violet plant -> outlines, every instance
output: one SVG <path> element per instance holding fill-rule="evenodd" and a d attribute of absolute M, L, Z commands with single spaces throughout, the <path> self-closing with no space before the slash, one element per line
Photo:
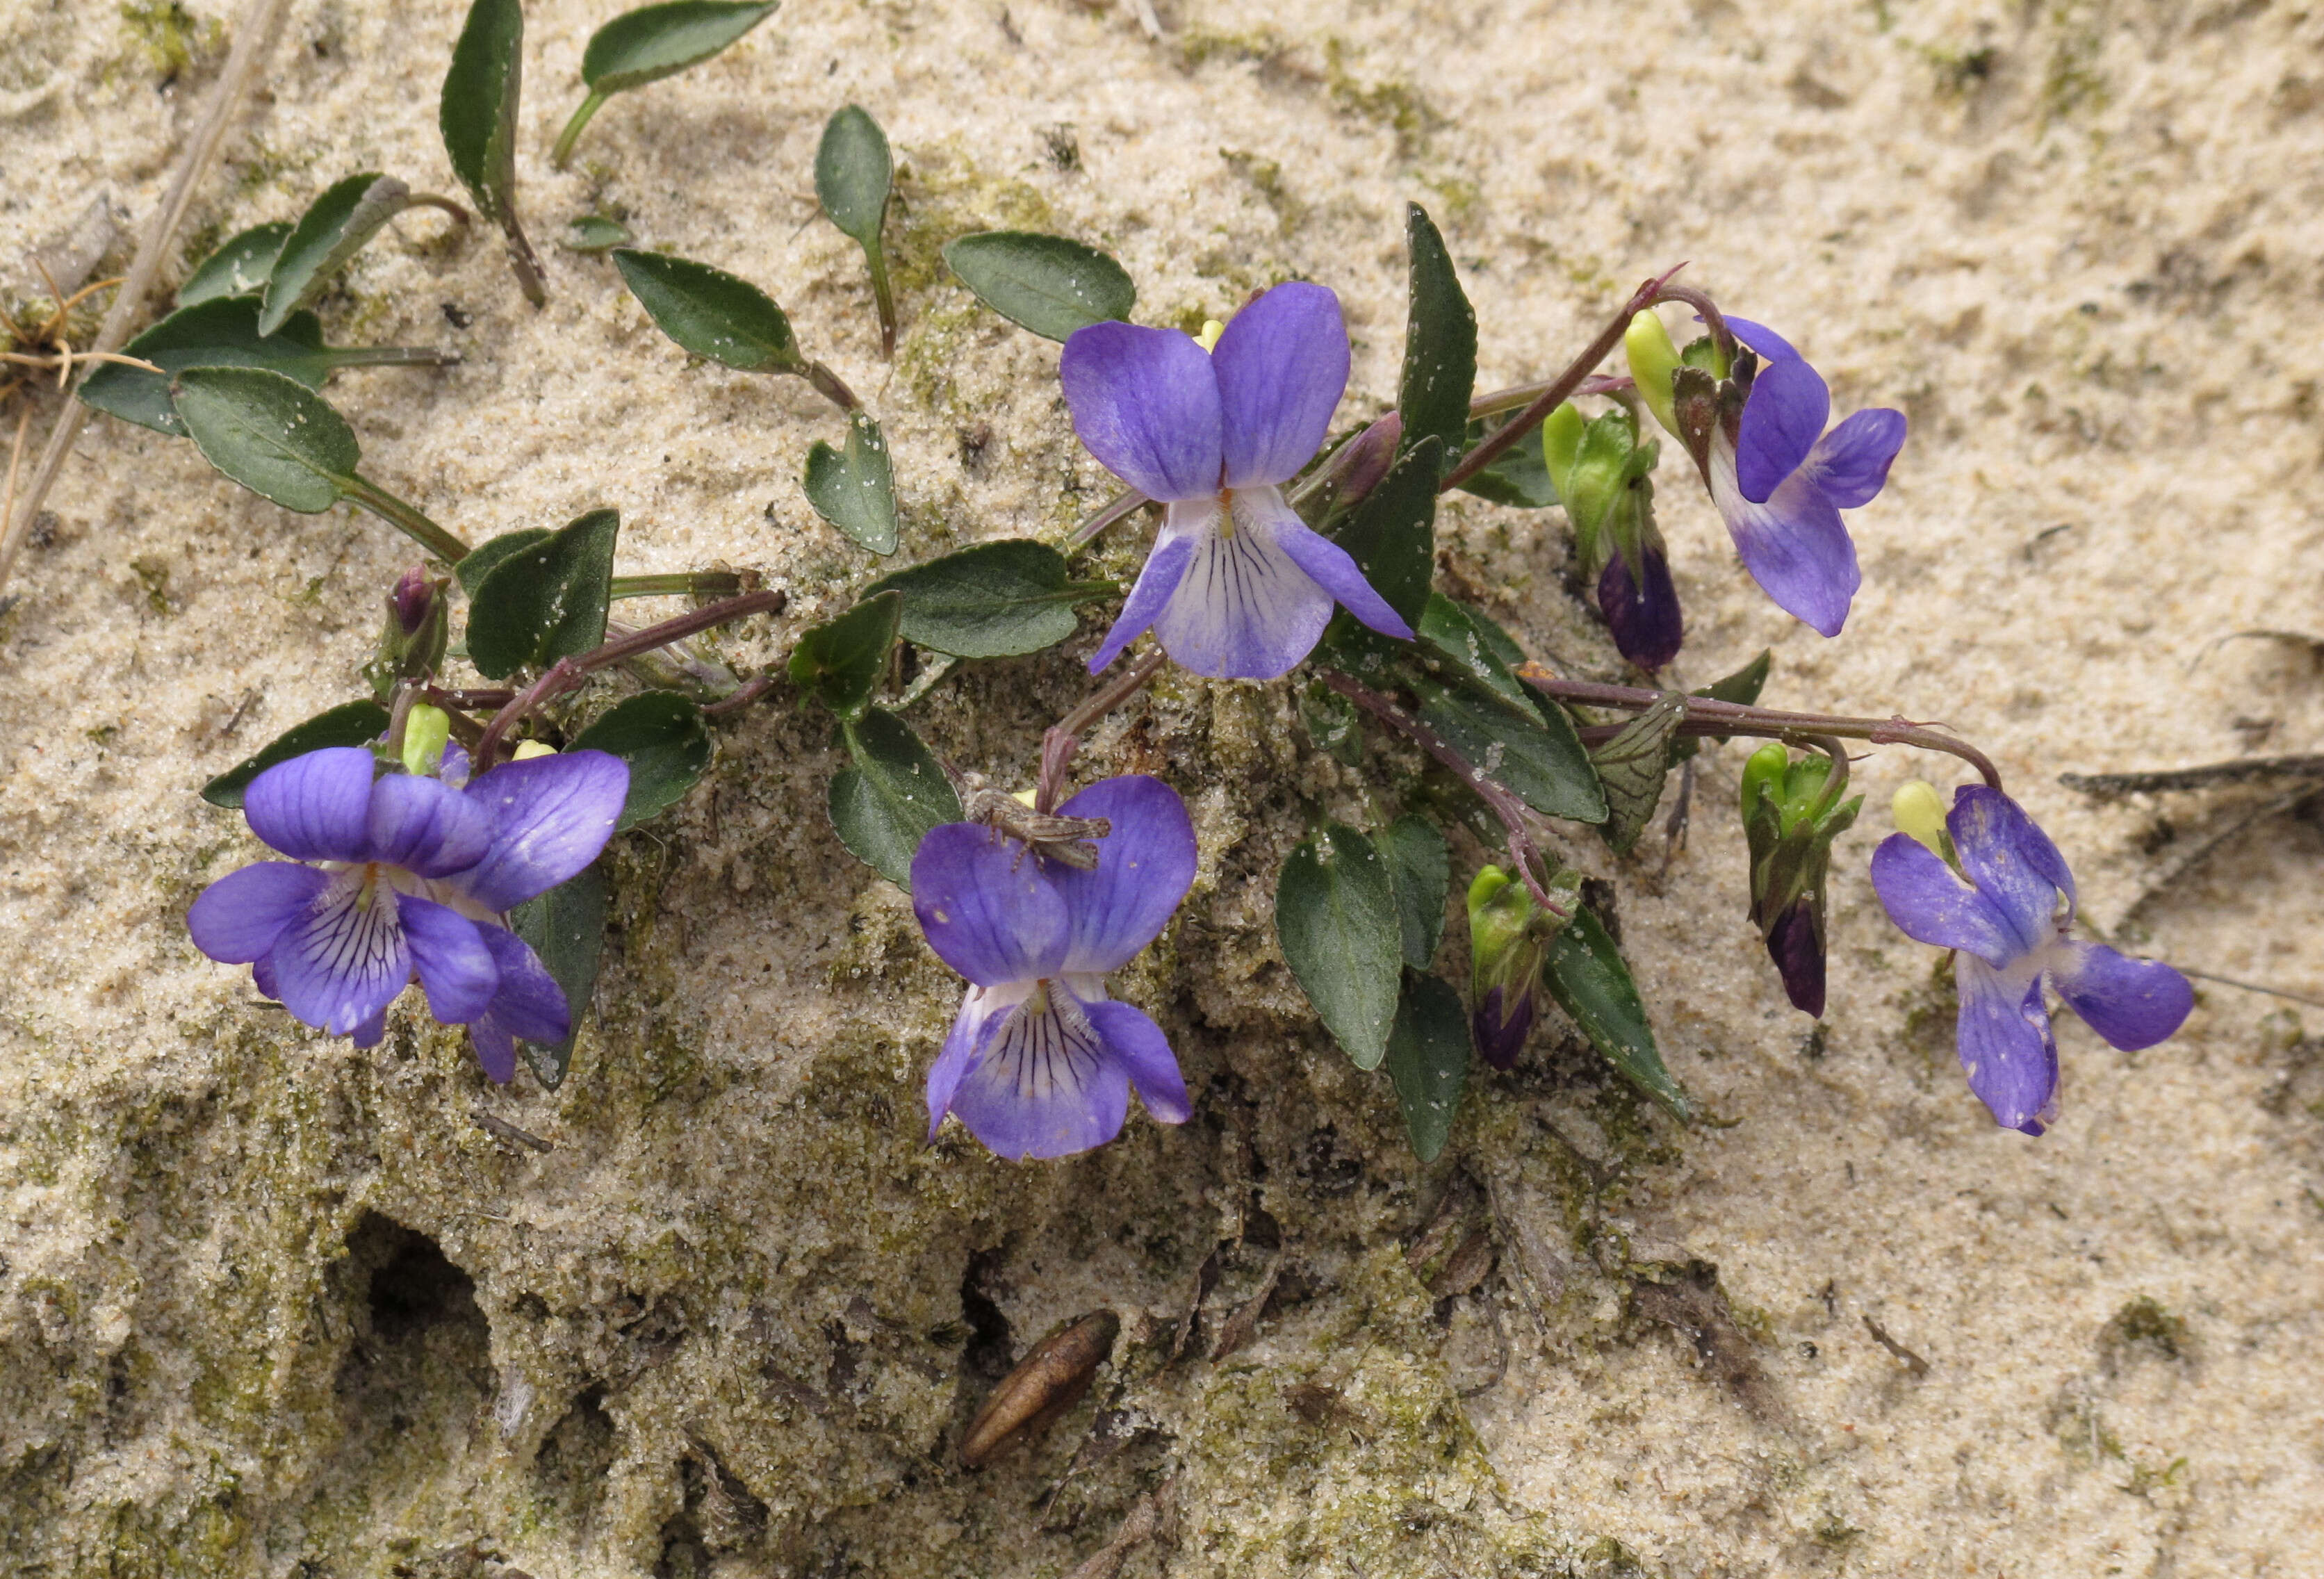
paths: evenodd
<path fill-rule="evenodd" d="M 1324 1030 L 1360 1067 L 1386 1072 L 1418 1156 L 1451 1144 L 1474 1058 L 1508 1070 L 1554 1010 L 1633 1086 L 1683 1122 L 1698 1110 L 1657 1049 L 1653 1014 L 1552 825 L 1595 829 L 1622 872 L 1677 780 L 1674 845 L 1704 742 L 1762 741 L 1740 778 L 1752 923 L 1794 1006 L 1825 1011 L 1828 892 L 1838 844 L 1854 820 L 1848 742 L 1948 752 L 1977 770 L 1942 830 L 1920 791 L 1871 862 L 1874 890 L 1906 934 L 1952 952 L 1968 1082 L 2001 1124 L 2037 1134 L 2057 1116 L 2058 1060 L 2044 984 L 2117 1048 L 2148 1047 L 2176 1031 L 2192 1001 L 2179 972 L 2074 937 L 2071 874 L 1979 751 L 1949 732 L 1909 722 L 1762 706 L 1766 653 L 1697 691 L 1653 682 L 1683 651 L 1686 623 L 1657 512 L 1648 418 L 1681 443 L 1749 575 L 1776 605 L 1828 638 L 1840 635 L 1861 578 L 1844 512 L 1874 503 L 1906 437 L 1901 413 L 1873 408 L 1831 426 L 1829 385 L 1790 342 L 1666 273 L 1645 281 L 1556 373 L 1502 392 L 1475 392 L 1479 327 L 1442 235 L 1417 204 L 1406 209 L 1409 315 L 1397 405 L 1327 443 L 1350 377 L 1351 345 L 1333 290 L 1296 280 L 1222 309 L 1200 336 L 1136 321 L 1137 284 L 1112 257 L 1070 237 L 985 231 L 943 248 L 955 279 L 1000 316 L 1060 346 L 1058 383 L 1075 435 L 1125 490 L 1056 540 L 999 539 L 854 580 L 764 671 L 725 660 L 709 640 L 724 625 L 784 611 L 789 594 L 724 566 L 618 577 L 615 510 L 471 542 L 360 474 L 353 431 L 318 392 L 336 366 L 445 362 L 422 349 L 329 350 L 303 304 L 387 217 L 415 202 L 466 212 L 372 174 L 338 182 L 300 220 L 243 232 L 195 271 L 181 309 L 83 391 L 101 409 L 192 440 L 221 471 L 293 511 L 356 503 L 412 537 L 430 557 L 393 588 L 365 695 L 306 721 L 204 789 L 278 854 L 214 882 L 188 916 L 196 943 L 311 1027 L 374 1045 L 412 979 L 436 1020 L 467 1027 L 486 1077 L 564 1080 L 595 981 L 613 840 L 681 802 L 718 750 L 718 729 L 760 699 L 792 694 L 828 714 L 840 755 L 826 808 L 841 844 L 910 896 L 931 951 L 968 984 L 924 1085 L 931 1140 L 951 1118 L 1002 1158 L 1056 1159 L 1108 1143 L 1129 1122 L 1131 1091 L 1158 1122 L 1185 1122 L 1194 1101 L 1160 1020 L 1111 993 L 1108 979 L 1163 935 L 1193 884 L 1200 852 L 1179 791 L 1156 777 L 1118 775 L 1066 793 L 1082 736 L 1173 665 L 1207 682 L 1295 686 L 1310 746 L 1355 775 L 1365 826 L 1315 817 L 1276 877 L 1277 941 Z M 645 247 L 620 247 L 610 269 L 678 347 L 724 367 L 803 378 L 845 420 L 844 445 L 816 441 L 798 476 L 814 513 L 872 560 L 906 551 L 915 530 L 878 416 L 801 342 L 778 301 L 742 275 Z M 1053 652 L 1122 586 L 1074 569 L 1099 536 L 1152 505 L 1161 519 L 1145 565 L 1081 663 L 1102 683 L 1044 736 L 1027 799 L 970 786 L 904 716 L 964 663 Z M 1604 621 L 1608 656 L 1554 672 L 1487 614 L 1437 585 L 1438 501 L 1457 489 L 1517 511 L 1563 509 L 1575 575 Z M 513 167 L 524 28 L 513 0 L 474 0 L 443 97 L 446 157 L 537 304 L 547 282 L 521 224 Z M 600 32 L 560 154 L 604 97 L 676 71 L 742 38 L 770 6 L 647 6 Z M 884 132 L 862 107 L 838 106 L 815 171 L 825 214 L 862 247 L 885 351 L 902 315 L 881 248 L 895 171 Z M 1438 971 L 1448 900 L 1467 894 L 1469 1002 Z M 690 608 L 639 629 L 610 617 L 622 598 L 687 598 Z M 1706 332 L 1682 352 L 1658 314 L 1690 310 Z"/>

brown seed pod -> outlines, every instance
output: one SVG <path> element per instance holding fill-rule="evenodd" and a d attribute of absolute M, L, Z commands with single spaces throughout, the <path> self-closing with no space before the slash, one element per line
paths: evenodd
<path fill-rule="evenodd" d="M 995 1388 L 969 1424 L 960 1447 L 960 1460 L 965 1468 L 978 1469 L 1004 1450 L 1046 1428 L 1086 1395 L 1098 1365 L 1109 1358 L 1120 1325 L 1114 1312 L 1100 1309 L 1076 1318 L 1046 1335 Z"/>

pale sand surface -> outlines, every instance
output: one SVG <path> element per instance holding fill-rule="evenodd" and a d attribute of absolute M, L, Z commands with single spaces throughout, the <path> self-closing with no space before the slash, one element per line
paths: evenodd
<path fill-rule="evenodd" d="M 2065 1116 L 2043 1140 L 1996 1131 L 1960 1084 L 1928 952 L 1889 930 L 1862 874 L 1895 783 L 1953 764 L 1890 750 L 1858 767 L 1871 803 L 1833 881 L 1832 1015 L 1812 1046 L 1747 928 L 1731 750 L 1707 760 L 1690 849 L 1614 864 L 1624 937 L 1673 1066 L 1727 1129 L 1651 1120 L 1547 1034 L 1515 1077 L 1486 1080 L 1442 1166 L 1412 1164 L 1382 1080 L 1348 1070 L 1273 956 L 1271 873 L 1314 810 L 1359 813 L 1353 778 L 1305 759 L 1285 692 L 1170 682 L 1103 735 L 1084 770 L 1161 771 L 1194 806 L 1205 866 L 1181 924 L 1123 986 L 1173 1031 L 1199 1115 L 1054 1168 L 997 1165 L 958 1133 L 923 1150 L 918 1083 L 954 1002 L 900 897 L 844 855 L 823 819 L 827 730 L 782 695 L 724 737 L 718 769 L 680 813 L 623 842 L 602 1018 L 562 1091 L 493 1090 L 412 1005 L 374 1053 L 297 1032 L 186 941 L 184 904 L 257 846 L 192 790 L 289 724 L 353 694 L 382 592 L 411 551 L 368 517 L 289 515 L 214 476 L 188 446 L 99 418 L 79 443 L 0 624 L 0 1552 L 36 1574 L 1060 1574 L 1094 1554 L 1134 1501 L 1174 1474 L 1178 1538 L 1130 1555 L 1128 1574 L 2299 1575 L 2324 1573 L 2324 1228 L 2317 1056 L 2270 1000 L 2210 986 L 2177 1040 L 2130 1057 L 2064 1023 Z M 1691 618 L 1690 685 L 1775 647 L 1774 704 L 1947 720 L 1986 746 L 2076 863 L 2092 922 L 2181 964 L 2324 994 L 2313 825 L 2273 816 L 2138 903 L 2248 790 L 2093 804 L 2056 776 L 2312 748 L 2324 710 L 2312 651 L 2236 632 L 2319 633 L 2316 306 L 2324 290 L 2324 22 L 2281 5 L 1177 5 L 1155 43 L 1124 7 L 792 4 L 724 59 L 609 106 L 562 176 L 545 162 L 600 7 L 555 3 L 530 14 L 521 199 L 553 291 L 530 311 L 486 236 L 447 247 L 425 213 L 374 243 L 322 305 L 333 341 L 456 346 L 457 370 L 343 373 L 331 387 L 377 479 L 470 539 L 620 506 L 626 569 L 755 566 L 792 604 L 722 650 L 764 663 L 867 573 L 798 494 L 805 448 L 837 428 L 804 386 L 686 366 L 598 262 L 558 248 L 566 217 L 615 206 L 640 236 L 758 280 L 885 420 L 908 512 L 905 560 L 985 537 L 1053 531 L 1103 495 L 1056 393 L 1056 350 L 976 309 L 933 251 L 958 231 L 1015 225 L 1086 236 L 1130 266 L 1149 323 L 1224 314 L 1250 288 L 1299 274 L 1340 291 L 1357 341 L 1350 418 L 1392 401 L 1403 326 L 1402 202 L 1435 212 L 1480 312 L 1485 388 L 1552 370 L 1641 276 L 1669 265 L 1798 343 L 1833 380 L 1837 409 L 1897 403 L 1914 428 L 1888 493 L 1855 520 L 1868 581 L 1846 636 L 1825 643 L 1756 594 L 1687 475 L 1665 467 L 1661 513 Z M 302 0 L 191 222 L 217 233 L 281 217 L 358 168 L 450 190 L 434 105 L 459 8 Z M 141 224 L 224 48 L 212 40 L 169 90 L 114 6 L 0 0 L 0 289 L 100 193 Z M 1125 1313 L 1126 1339 L 1096 1396 L 1148 1429 L 1044 1507 L 1095 1408 L 982 1476 L 950 1458 L 997 1353 L 1100 1303 Z M 1611 650 L 1562 591 L 1563 521 L 1458 501 L 1439 527 L 1452 578 L 1543 652 L 1611 675 Z M 809 165 L 824 118 L 852 99 L 882 120 L 899 159 L 899 358 L 882 365 L 856 248 L 815 217 Z M 954 761 L 1019 783 L 1041 729 L 1084 690 L 1074 644 L 948 683 L 916 716 Z M 1397 1254 L 1456 1174 L 1492 1197 L 1499 1270 L 1438 1315 Z M 1276 1313 L 1231 1359 L 1163 1362 L 1199 1261 L 1239 1232 L 1207 1327 L 1286 1258 Z M 495 1144 L 467 1116 L 480 1105 L 557 1142 L 545 1158 Z M 385 1218 L 431 1239 L 475 1286 L 447 1288 Z M 1143 528 L 1108 540 L 1103 573 L 1134 568 Z M 1921 1375 L 1873 1341 L 1867 1316 L 1926 1363 Z"/>

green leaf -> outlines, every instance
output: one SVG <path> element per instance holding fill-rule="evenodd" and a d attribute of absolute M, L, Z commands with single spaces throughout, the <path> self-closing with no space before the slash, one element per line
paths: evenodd
<path fill-rule="evenodd" d="M 990 309 L 1042 337 L 1062 342 L 1080 328 L 1097 322 L 1127 319 L 1137 300 L 1135 287 L 1128 273 L 1110 255 L 1067 238 L 1027 232 L 996 231 L 961 235 L 945 246 L 942 255 L 952 271 Z"/>
<path fill-rule="evenodd" d="M 815 180 L 818 200 L 834 225 L 870 252 L 881 246 L 881 235 L 891 193 L 892 159 L 888 140 L 873 117 L 852 103 L 836 112 L 826 125 L 816 157 Z"/>
<path fill-rule="evenodd" d="M 581 70 L 585 85 L 601 97 L 666 78 L 715 56 L 734 43 L 777 9 L 777 4 L 730 4 L 714 0 L 674 0 L 626 12 L 598 29 L 586 46 Z"/>
<path fill-rule="evenodd" d="M 410 206 L 409 189 L 401 180 L 375 172 L 365 172 L 341 180 L 318 197 L 298 221 L 273 263 L 263 293 L 264 309 L 259 319 L 260 333 L 272 335 L 321 290 L 328 275 L 351 259 L 387 221 Z"/>
<path fill-rule="evenodd" d="M 332 407 L 300 383 L 272 370 L 244 367 L 189 367 L 179 374 L 171 391 L 175 410 L 203 455 L 221 472 L 272 502 L 300 513 L 321 513 L 337 503 L 360 462 L 360 449 L 351 429 Z"/>
<path fill-rule="evenodd" d="M 773 300 L 750 282 L 704 263 L 668 254 L 622 248 L 611 254 L 626 284 L 664 333 L 689 353 L 742 372 L 801 373 L 805 366 L 786 314 Z"/>
<path fill-rule="evenodd" d="M 524 528 L 497 536 L 478 546 L 452 568 L 463 589 L 472 599 L 491 570 L 514 553 L 546 540 L 553 534 L 548 528 Z"/>
<path fill-rule="evenodd" d="M 1441 236 L 1426 212 L 1418 204 L 1407 204 L 1408 314 L 1406 350 L 1398 398 L 1406 448 L 1412 448 L 1432 437 L 1438 439 L 1440 468 L 1457 454 L 1466 434 L 1475 373 L 1477 340 L 1476 320 Z"/>
<path fill-rule="evenodd" d="M 1609 806 L 1609 817 L 1600 827 L 1600 836 L 1616 855 L 1627 854 L 1648 825 L 1658 804 L 1672 762 L 1671 746 L 1686 710 L 1683 697 L 1666 694 L 1591 753 Z"/>
<path fill-rule="evenodd" d="M 1388 868 L 1370 840 L 1353 829 L 1330 823 L 1315 839 L 1299 846 L 1284 863 L 1275 899 L 1278 938 L 1285 958 L 1328 1030 L 1360 1069 L 1376 1068 L 1385 1057 L 1395 1014 L 1403 951 L 1402 928 Z"/>
<path fill-rule="evenodd" d="M 617 510 L 603 509 L 588 512 L 541 540 L 510 553 L 478 579 L 466 631 L 469 659 L 485 678 L 502 679 L 524 668 L 545 669 L 561 658 L 591 651 L 604 642 L 620 518 Z"/>
<path fill-rule="evenodd" d="M 1471 1056 L 1471 1039 L 1466 1017 L 1458 993 L 1444 981 L 1425 974 L 1411 976 L 1399 1001 L 1384 1065 L 1394 1085 L 1412 1148 L 1422 1163 L 1434 1161 L 1446 1144 L 1466 1081 Z"/>
<path fill-rule="evenodd" d="M 1770 674 L 1772 664 L 1772 651 L 1763 650 L 1755 659 L 1737 671 L 1694 692 L 1695 696 L 1741 706 L 1750 706 L 1756 704 Z"/>
<path fill-rule="evenodd" d="M 171 399 L 171 380 L 189 367 L 259 367 L 282 374 L 310 390 L 320 390 L 334 364 L 322 341 L 320 325 L 311 313 L 294 313 L 279 333 L 265 336 L 259 331 L 260 303 L 253 297 L 220 295 L 179 309 L 128 343 L 124 354 L 152 362 L 164 370 L 160 375 L 118 363 L 99 364 L 78 386 L 79 398 L 96 409 L 165 434 L 182 437 L 188 432 Z"/>
<path fill-rule="evenodd" d="M 439 100 L 439 127 L 449 162 L 482 215 L 502 227 L 507 238 L 512 262 L 527 299 L 539 307 L 545 300 L 540 267 L 523 233 L 517 215 L 514 152 L 521 93 L 523 16 L 520 0 L 473 0 L 444 81 Z"/>
<path fill-rule="evenodd" d="M 1434 571 L 1434 523 L 1441 465 L 1442 444 L 1432 436 L 1409 448 L 1351 513 L 1333 540 L 1353 558 L 1371 586 L 1406 623 L 1416 629 L 1425 608 Z"/>
<path fill-rule="evenodd" d="M 587 254 L 598 254 L 630 244 L 633 239 L 632 232 L 623 224 L 609 217 L 593 214 L 576 217 L 567 223 L 567 235 L 561 242 L 568 250 Z"/>
<path fill-rule="evenodd" d="M 614 832 L 622 832 L 662 812 L 683 799 L 708 768 L 713 750 L 708 727 L 699 705 L 677 691 L 653 690 L 627 698 L 592 723 L 571 743 L 569 750 L 599 750 L 622 758 L 631 769 L 627 797 Z"/>
<path fill-rule="evenodd" d="M 359 700 L 331 708 L 292 727 L 252 756 L 208 781 L 198 793 L 209 804 L 232 809 L 242 807 L 246 786 L 256 775 L 281 762 L 327 747 L 368 746 L 384 735 L 390 720 L 387 709 L 373 700 Z"/>
<path fill-rule="evenodd" d="M 1429 819 L 1416 814 L 1403 817 L 1374 836 L 1388 875 L 1399 919 L 1404 963 L 1414 971 L 1425 972 L 1432 964 L 1443 930 L 1446 895 L 1451 882 L 1450 854 L 1443 834 Z"/>
<path fill-rule="evenodd" d="M 1552 995 L 1600 1053 L 1638 1088 L 1683 1122 L 1692 1118 L 1691 1103 L 1683 1088 L 1665 1067 L 1629 969 L 1600 919 L 1586 908 L 1580 908 L 1552 944 L 1543 977 Z"/>
<path fill-rule="evenodd" d="M 1486 467 L 1460 485 L 1463 491 L 1496 503 L 1520 508 L 1540 508 L 1559 503 L 1559 497 L 1546 465 L 1541 444 L 1530 436 L 1514 443 Z M 1480 420 L 1467 424 L 1464 448 L 1472 448 L 1499 427 Z"/>
<path fill-rule="evenodd" d="M 900 631 L 906 640 L 933 651 L 967 659 L 1022 655 L 1043 650 L 1070 638 L 1078 624 L 1073 607 L 1114 590 L 1113 583 L 1069 581 L 1065 557 L 1053 548 L 1027 539 L 986 542 L 873 582 L 872 592 L 893 588 L 904 596 Z"/>
<path fill-rule="evenodd" d="M 608 907 L 608 884 L 601 864 L 592 864 L 566 882 L 517 907 L 510 914 L 511 928 L 530 946 L 566 994 L 573 1033 L 555 1044 L 519 1043 L 527 1063 L 544 1087 L 556 1090 L 567 1075 L 580 1025 L 589 1007 L 600 967 Z"/>
<path fill-rule="evenodd" d="M 1448 741 L 1462 757 L 1543 815 L 1593 824 L 1604 821 L 1609 808 L 1585 748 L 1561 711 L 1553 725 L 1540 710 L 1519 711 L 1478 683 L 1463 681 L 1449 686 L 1425 678 L 1414 679 L 1413 688 L 1421 701 L 1420 719 Z"/>
<path fill-rule="evenodd" d="M 244 230 L 227 239 L 193 269 L 177 292 L 176 302 L 180 309 L 224 297 L 255 294 L 264 289 L 276 258 L 293 227 L 290 221 L 269 221 Z"/>
<path fill-rule="evenodd" d="M 1524 661 L 1522 652 L 1498 624 L 1481 612 L 1433 591 L 1416 628 L 1425 647 L 1514 706 L 1529 712 L 1535 710 L 1535 696 L 1513 670 Z"/>
<path fill-rule="evenodd" d="M 897 637 L 903 600 L 901 593 L 891 590 L 872 595 L 834 620 L 804 633 L 788 660 L 788 675 L 800 690 L 844 719 L 862 713 L 886 672 L 890 652 Z"/>
<path fill-rule="evenodd" d="M 836 772 L 829 790 L 828 812 L 840 838 L 853 854 L 908 892 L 911 860 L 925 835 L 934 826 L 964 819 L 958 796 L 935 757 L 907 725 L 885 710 L 870 708 L 842 725 L 853 765 Z"/>
<path fill-rule="evenodd" d="M 823 519 L 861 547 L 881 556 L 893 553 L 898 544 L 898 526 L 890 458 L 879 424 L 862 411 L 850 413 L 845 450 L 842 451 L 819 439 L 810 449 L 801 485 L 811 505 Z"/>

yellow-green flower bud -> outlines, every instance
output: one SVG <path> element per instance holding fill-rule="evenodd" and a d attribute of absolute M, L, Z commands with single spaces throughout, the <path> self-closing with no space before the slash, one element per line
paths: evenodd
<path fill-rule="evenodd" d="M 1922 780 L 1910 780 L 1897 789 L 1892 801 L 1892 816 L 1896 827 L 1943 858 L 1950 860 L 1950 843 L 1943 804 L 1936 788 Z"/>
<path fill-rule="evenodd" d="M 1540 429 L 1545 466 L 1561 499 L 1566 498 L 1574 466 L 1580 457 L 1586 424 L 1577 408 L 1569 401 L 1555 408 L 1544 421 Z"/>
<path fill-rule="evenodd" d="M 438 770 L 449 735 L 449 718 L 443 710 L 425 702 L 414 703 L 406 716 L 401 761 L 406 771 L 415 774 L 433 774 Z"/>
<path fill-rule="evenodd" d="M 1659 424 L 1674 437 L 1679 434 L 1674 406 L 1674 375 L 1680 364 L 1680 356 L 1662 321 L 1652 309 L 1636 313 L 1625 334 L 1625 349 L 1631 376 L 1638 393 Z"/>

